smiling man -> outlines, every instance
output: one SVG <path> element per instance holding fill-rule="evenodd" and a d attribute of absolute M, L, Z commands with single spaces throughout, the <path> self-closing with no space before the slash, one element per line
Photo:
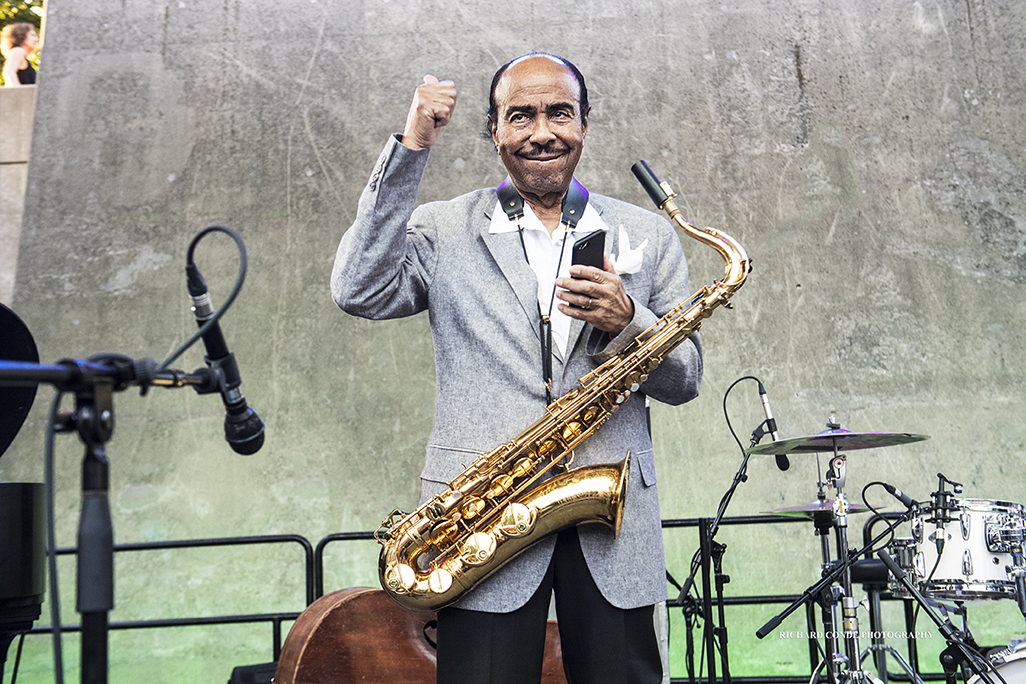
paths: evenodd
<path fill-rule="evenodd" d="M 429 311 L 436 362 L 435 420 L 422 473 L 422 501 L 439 493 L 479 455 L 513 438 L 542 414 L 550 401 L 572 389 L 580 378 L 621 351 L 665 313 L 689 297 L 686 260 L 670 222 L 653 213 L 588 191 L 573 178 L 588 131 L 590 108 L 584 77 L 570 61 L 534 52 L 503 65 L 492 78 L 487 129 L 509 177 L 499 187 L 476 190 L 453 200 L 414 206 L 430 149 L 453 115 L 457 97 L 455 83 L 428 76 L 416 90 L 402 135 L 391 136 L 361 197 L 355 222 L 340 241 L 331 280 L 334 301 L 349 314 L 382 320 Z M 537 542 L 438 616 L 438 683 L 531 683 L 540 681 L 546 618 L 554 595 L 565 671 L 570 683 L 656 683 L 665 679 L 654 626 L 654 606 L 667 598 L 655 465 L 642 393 L 676 406 L 697 396 L 702 374 L 702 346 L 697 334 L 671 352 L 598 432 L 576 449 L 574 466 L 616 462 L 633 453 L 620 537 L 601 524 L 575 526 Z M 578 236 L 606 230 L 604 267 L 571 265 L 570 246 Z"/>

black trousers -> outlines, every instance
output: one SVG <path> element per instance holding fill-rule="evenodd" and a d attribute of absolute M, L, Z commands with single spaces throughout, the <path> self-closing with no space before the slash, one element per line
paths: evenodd
<path fill-rule="evenodd" d="M 576 527 L 559 533 L 553 558 L 541 586 L 527 604 L 510 613 L 489 613 L 451 608 L 439 610 L 437 633 L 437 684 L 536 684 L 540 682 L 550 595 L 554 590 L 564 669 L 569 684 L 659 684 L 663 680 L 661 659 L 654 627 L 652 606 L 626 610 L 614 607 L 602 595 L 592 579 L 581 550 Z"/>

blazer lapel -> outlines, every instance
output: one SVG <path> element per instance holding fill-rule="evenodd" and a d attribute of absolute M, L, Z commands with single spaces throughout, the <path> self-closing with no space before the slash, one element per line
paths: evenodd
<path fill-rule="evenodd" d="M 540 341 L 539 325 L 541 320 L 539 311 L 537 295 L 537 279 L 525 257 L 522 243 L 519 235 L 516 231 L 494 234 L 489 232 L 491 216 L 494 204 L 484 212 L 488 220 L 484 222 L 480 231 L 482 240 L 513 290 L 525 314 L 529 318 L 535 337 Z"/>

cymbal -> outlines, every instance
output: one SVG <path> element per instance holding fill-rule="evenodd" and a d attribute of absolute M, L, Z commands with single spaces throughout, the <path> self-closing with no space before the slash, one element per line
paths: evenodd
<path fill-rule="evenodd" d="M 812 452 L 825 452 L 844 451 L 876 448 L 911 443 L 926 440 L 930 436 L 907 433 L 869 432 L 855 432 L 840 429 L 825 431 L 814 435 L 795 438 L 758 445 L 747 450 L 746 453 L 756 455 L 782 455 Z"/>
<path fill-rule="evenodd" d="M 818 499 L 808 503 L 769 511 L 765 511 L 765 513 L 780 515 L 789 515 L 805 517 L 814 515 L 819 512 L 833 512 L 834 501 L 829 499 L 825 500 Z M 849 503 L 848 508 L 848 513 L 856 513 L 868 511 L 869 509 L 867 505 L 856 503 Z"/>

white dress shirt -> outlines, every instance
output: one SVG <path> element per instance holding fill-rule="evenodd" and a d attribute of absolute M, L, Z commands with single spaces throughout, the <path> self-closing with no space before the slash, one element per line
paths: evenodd
<path fill-rule="evenodd" d="M 572 244 L 577 238 L 595 231 L 608 229 L 598 213 L 589 203 L 576 227 L 571 231 L 565 247 L 566 225 L 562 223 L 551 235 L 526 202 L 523 216 L 520 221 L 528 261 L 538 280 L 538 302 L 541 313 L 550 315 L 553 341 L 564 359 L 572 320 L 558 309 L 559 300 L 554 298 L 554 282 L 557 277 L 568 277 L 572 256 Z M 492 215 L 490 233 L 514 232 L 518 230 L 516 222 L 509 220 L 498 201 Z"/>

